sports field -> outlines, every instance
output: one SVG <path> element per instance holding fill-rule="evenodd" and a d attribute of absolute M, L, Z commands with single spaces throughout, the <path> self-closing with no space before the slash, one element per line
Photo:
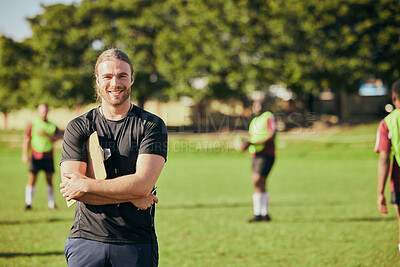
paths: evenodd
<path fill-rule="evenodd" d="M 397 248 L 397 220 L 392 206 L 387 217 L 381 217 L 376 208 L 376 172 L 378 155 L 373 151 L 377 123 L 361 126 L 327 130 L 303 129 L 279 136 L 276 164 L 269 179 L 270 203 L 272 223 L 249 224 L 245 221 L 252 216 L 250 172 L 250 159 L 248 153 L 240 153 L 230 149 L 233 135 L 193 135 L 171 134 L 168 160 L 158 183 L 158 196 L 160 200 L 156 214 L 156 230 L 159 238 L 161 267 L 196 266 L 400 266 L 400 254 Z M 27 212 L 23 211 L 27 167 L 21 161 L 21 132 L 0 132 L 0 266 L 66 266 L 64 255 L 64 243 L 72 223 L 73 209 L 67 208 L 60 194 L 55 194 L 59 210 L 53 213 L 47 209 L 47 195 L 44 177 L 40 175 L 34 199 L 34 210 Z M 55 177 L 55 184 L 59 185 L 59 172 Z M 57 161 L 61 150 L 57 150 Z"/>

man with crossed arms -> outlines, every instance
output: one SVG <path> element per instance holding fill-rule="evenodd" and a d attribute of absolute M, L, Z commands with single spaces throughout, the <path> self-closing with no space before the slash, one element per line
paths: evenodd
<path fill-rule="evenodd" d="M 132 62 L 125 53 L 117 49 L 109 49 L 102 53 L 97 60 L 95 70 L 97 93 L 102 105 L 76 118 L 69 123 L 65 131 L 61 164 L 61 172 L 64 182 L 60 183 L 61 192 L 68 202 L 73 199 L 77 200 L 73 225 L 66 242 L 65 251 L 68 266 L 158 266 L 158 246 L 154 226 L 154 203 L 158 201 L 157 197 L 151 193 L 166 161 L 167 149 L 167 133 L 165 124 L 160 118 L 130 103 L 131 87 L 134 81 Z M 97 130 L 101 147 L 111 152 L 111 157 L 104 161 L 108 179 L 96 180 L 85 176 L 88 162 L 86 144 L 88 137 Z"/>

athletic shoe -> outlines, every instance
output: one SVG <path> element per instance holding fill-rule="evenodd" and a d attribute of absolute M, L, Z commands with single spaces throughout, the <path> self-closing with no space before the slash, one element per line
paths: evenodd
<path fill-rule="evenodd" d="M 58 209 L 56 205 L 52 205 L 54 206 L 49 206 L 49 209 L 53 211 L 57 211 Z"/>
<path fill-rule="evenodd" d="M 249 223 L 256 222 L 261 222 L 263 219 L 264 218 L 260 215 L 255 215 L 254 217 L 248 220 Z"/>
<path fill-rule="evenodd" d="M 266 216 L 262 216 L 262 220 L 265 221 L 271 221 L 271 219 L 269 215 L 267 214 Z"/>
<path fill-rule="evenodd" d="M 24 209 L 26 211 L 28 211 L 32 209 L 31 205 L 26 205 Z"/>

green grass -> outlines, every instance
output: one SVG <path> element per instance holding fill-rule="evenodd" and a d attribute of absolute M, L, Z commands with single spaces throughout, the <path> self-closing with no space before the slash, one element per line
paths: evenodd
<path fill-rule="evenodd" d="M 252 215 L 250 172 L 251 172 L 249 154 L 236 152 L 229 149 L 232 135 L 171 135 L 168 159 L 158 183 L 158 195 L 160 199 L 156 216 L 156 227 L 160 249 L 160 266 L 371 266 L 398 266 L 400 259 L 397 244 L 398 228 L 396 216 L 392 207 L 385 218 L 378 213 L 376 206 L 376 192 L 377 154 L 373 152 L 375 135 L 377 124 L 361 126 L 327 130 L 310 129 L 280 135 L 276 163 L 270 176 L 268 185 L 271 196 L 271 223 L 249 224 L 245 221 Z M 34 210 L 30 212 L 23 211 L 27 167 L 20 162 L 21 155 L 17 140 L 18 132 L 8 133 L 0 132 L 0 192 L 2 196 L 0 210 L 0 266 L 66 266 L 63 253 L 64 245 L 73 217 L 73 210 L 66 207 L 59 193 L 56 200 L 60 210 L 52 213 L 47 209 L 44 177 L 40 177 L 34 201 Z M 58 185 L 59 173 L 55 173 L 55 180 Z M 57 151 L 58 159 L 61 151 Z"/>

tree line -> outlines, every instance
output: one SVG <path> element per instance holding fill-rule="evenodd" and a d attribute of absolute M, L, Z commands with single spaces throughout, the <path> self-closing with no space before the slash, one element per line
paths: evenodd
<path fill-rule="evenodd" d="M 43 12 L 28 19 L 33 35 L 20 43 L 0 34 L 0 111 L 5 114 L 15 109 L 34 106 L 44 101 L 53 106 L 74 107 L 94 102 L 94 79 L 93 72 L 95 60 L 104 49 L 112 47 L 120 48 L 131 57 L 135 70 L 135 82 L 132 96 L 141 106 L 147 99 L 157 99 L 163 101 L 188 97 L 197 103 L 209 98 L 225 99 L 233 98 L 245 101 L 255 90 L 265 90 L 272 84 L 283 84 L 295 92 L 300 98 L 310 94 L 316 94 L 323 88 L 329 87 L 334 91 L 356 91 L 365 75 L 376 75 L 388 85 L 400 77 L 398 65 L 400 54 L 400 1 L 396 0 L 219 0 L 167 0 L 163 1 L 147 0 L 83 0 L 78 3 L 43 6 Z"/>

